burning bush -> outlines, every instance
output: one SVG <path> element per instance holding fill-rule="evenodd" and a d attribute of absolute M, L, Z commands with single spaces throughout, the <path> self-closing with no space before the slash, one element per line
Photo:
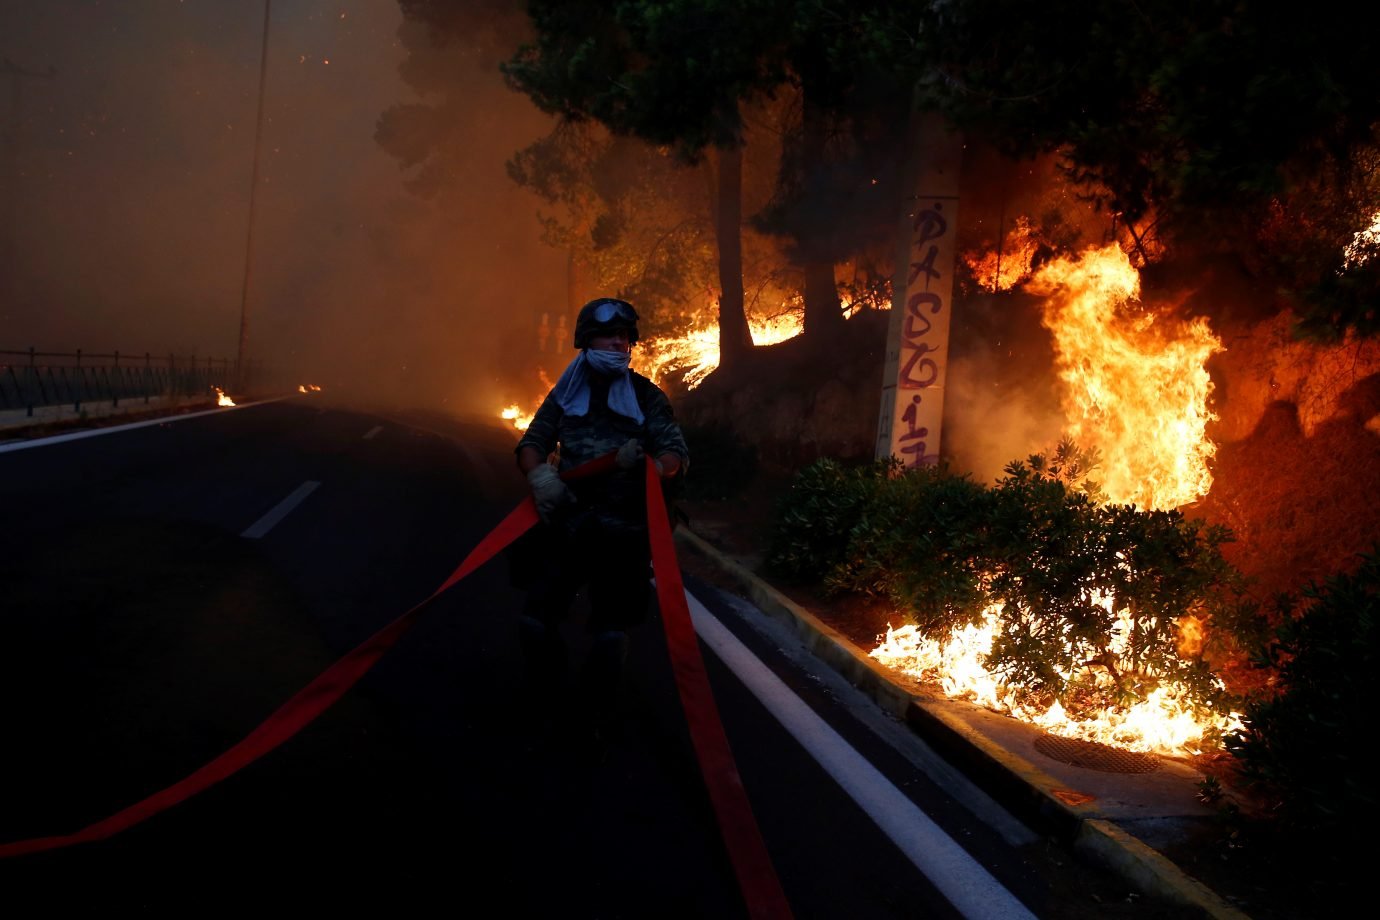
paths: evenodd
<path fill-rule="evenodd" d="M 990 645 L 979 662 L 1003 685 L 1004 710 L 1056 710 L 1075 721 L 1168 695 L 1180 712 L 1224 713 L 1230 700 L 1204 654 L 1208 646 L 1184 638 L 1207 625 L 1231 624 L 1240 579 L 1218 551 L 1231 534 L 1173 511 L 1141 510 L 1132 505 L 1098 504 L 1096 486 L 1086 480 L 1089 458 L 1066 442 L 1050 459 L 1040 454 L 1007 465 L 1005 476 L 989 489 L 942 466 L 902 471 L 898 464 L 881 461 L 848 469 L 828 459 L 803 469 L 781 502 L 766 562 L 779 576 L 822 583 L 830 591 L 863 594 L 888 600 L 921 635 L 939 640 L 990 627 Z M 1202 742 L 1227 723 L 1209 717 L 1189 744 Z M 947 682 L 941 674 L 919 675 Z M 1155 742 L 1149 749 L 1175 749 Z"/>

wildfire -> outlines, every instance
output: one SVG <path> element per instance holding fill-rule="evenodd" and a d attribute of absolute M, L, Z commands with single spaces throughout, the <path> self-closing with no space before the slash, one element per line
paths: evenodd
<path fill-rule="evenodd" d="M 223 407 L 231 407 L 236 405 L 234 401 L 218 387 L 213 387 L 213 388 L 217 394 L 217 405 Z"/>
<path fill-rule="evenodd" d="M 1364 263 L 1376 246 L 1380 244 L 1380 213 L 1376 213 L 1368 227 L 1354 234 L 1352 241 L 1343 249 L 1344 267 L 1352 267 Z"/>
<path fill-rule="evenodd" d="M 1043 321 L 1054 337 L 1069 435 L 1082 446 L 1096 448 L 1101 456 L 1102 488 L 1109 501 L 1156 509 L 1172 509 L 1194 501 L 1208 493 L 1213 480 L 1207 465 L 1217 448 L 1205 435 L 1206 425 L 1216 417 L 1206 407 L 1213 387 L 1204 362 L 1223 347 L 1202 317 L 1186 322 L 1169 320 L 1139 305 L 1139 275 L 1120 248 L 1114 244 L 1047 263 L 1028 283 L 1027 290 L 1046 297 Z"/>
<path fill-rule="evenodd" d="M 1001 248 L 982 254 L 974 252 L 966 253 L 964 259 L 981 288 L 994 292 L 1010 290 L 1030 275 L 1034 258 L 1042 241 L 1038 231 L 1032 227 L 1028 218 L 1022 214 L 1016 221 L 1015 226 L 1005 235 Z"/>
<path fill-rule="evenodd" d="M 1207 466 L 1216 449 L 1204 432 L 1213 415 L 1206 408 L 1212 385 L 1204 363 L 1223 347 L 1202 317 L 1187 323 L 1158 315 L 1139 303 L 1139 274 L 1116 244 L 1051 261 L 1030 277 L 1025 290 L 1045 297 L 1042 322 L 1053 333 L 1068 433 L 1083 448 L 1095 448 L 1101 457 L 1102 490 L 1108 501 L 1158 509 L 1173 509 L 1206 495 L 1213 481 Z M 1135 707 L 1071 714 L 1058 703 L 1038 710 L 983 665 L 997 631 L 1000 608 L 990 608 L 979 625 L 960 628 L 941 640 L 925 638 L 914 625 L 888 631 L 870 655 L 912 677 L 939 683 L 946 694 L 1005 713 L 1057 735 L 1139 751 L 1175 755 L 1198 753 L 1206 735 L 1239 727 L 1237 715 L 1217 716 L 1192 707 L 1181 687 L 1163 684 Z M 994 253 L 968 262 L 983 285 L 1002 290 L 1021 280 L 1038 243 L 1023 220 L 1012 232 L 999 264 Z M 1204 638 L 1201 621 L 1185 615 L 1178 624 L 1177 649 L 1189 657 L 1201 649 Z M 1130 630 L 1130 615 L 1118 612 L 1123 637 Z M 1106 676 L 1091 672 L 1078 676 L 1095 684 Z"/>
<path fill-rule="evenodd" d="M 678 337 L 665 336 L 640 341 L 634 354 L 635 368 L 658 384 L 668 377 L 679 376 L 688 389 L 694 389 L 717 367 L 720 359 L 717 320 L 708 309 L 686 333 Z M 803 315 L 799 312 L 783 308 L 783 312 L 767 317 L 749 316 L 748 323 L 754 345 L 761 346 L 775 344 L 798 335 L 803 330 Z M 519 404 L 509 404 L 499 412 L 500 417 L 522 432 L 528 427 L 543 396 L 538 396 L 530 412 L 524 412 Z M 552 386 L 544 371 L 540 374 L 545 393 Z M 851 305 L 845 302 L 842 306 L 846 311 Z"/>
<path fill-rule="evenodd" d="M 524 415 L 518 405 L 514 404 L 503 409 L 500 414 L 501 418 L 512 422 L 514 428 L 520 431 L 525 431 L 530 424 L 535 414 L 535 411 Z"/>
<path fill-rule="evenodd" d="M 1033 724 L 1054 735 L 1106 744 L 1134 751 L 1179 756 L 1200 753 L 1205 736 L 1211 731 L 1225 732 L 1240 726 L 1238 715 L 1212 716 L 1192 707 L 1180 687 L 1162 684 L 1142 702 L 1128 708 L 1103 710 L 1093 718 L 1075 718 L 1058 702 L 1042 710 L 1022 702 L 1018 694 L 985 669 L 982 662 L 991 649 L 998 619 L 996 608 L 987 610 L 981 623 L 955 630 L 941 642 L 923 637 L 914 625 L 888 630 L 871 657 L 916 679 L 938 682 L 947 696 L 972 702 Z"/>
<path fill-rule="evenodd" d="M 665 377 L 681 375 L 686 387 L 693 390 L 718 366 L 720 358 L 717 321 L 706 316 L 685 334 L 677 338 L 663 337 L 641 343 L 638 362 L 647 369 L 642 372 L 658 383 Z M 759 346 L 775 344 L 798 335 L 803 330 L 803 315 L 795 311 L 785 311 L 770 317 L 749 316 L 748 322 L 753 344 Z"/>

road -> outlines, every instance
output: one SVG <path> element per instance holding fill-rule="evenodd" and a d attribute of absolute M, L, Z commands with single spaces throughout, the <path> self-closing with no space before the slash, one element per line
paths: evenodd
<path fill-rule="evenodd" d="M 429 595 L 525 492 L 512 460 L 513 434 L 493 424 L 424 413 L 367 414 L 301 397 L 0 453 L 0 684 L 7 722 L 0 766 L 0 842 L 74 832 L 176 782 L 230 747 L 326 667 Z M 523 692 L 512 614 L 520 599 L 500 558 L 452 588 L 349 694 L 283 746 L 201 794 L 109 839 L 0 861 L 8 916 L 38 916 L 101 908 L 196 915 L 272 907 L 562 917 L 739 917 L 747 914 L 700 777 L 656 615 L 634 636 L 621 736 L 595 751 L 561 727 L 572 717 L 570 696 L 554 685 L 534 704 Z M 1119 883 L 1083 868 L 1003 812 L 899 727 L 761 628 L 743 602 L 687 574 L 711 685 L 753 810 L 795 917 L 1170 916 L 1121 898 Z M 580 647 L 578 605 L 569 636 Z"/>

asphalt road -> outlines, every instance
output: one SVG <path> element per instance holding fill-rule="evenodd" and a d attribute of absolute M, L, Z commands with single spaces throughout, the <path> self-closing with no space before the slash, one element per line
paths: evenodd
<path fill-rule="evenodd" d="M 381 417 L 296 399 L 0 453 L 0 692 L 6 718 L 0 761 L 0 842 L 74 832 L 179 780 L 232 745 L 332 662 L 429 595 L 525 492 L 512 464 L 513 434 L 494 425 L 419 413 Z M 534 702 L 523 691 L 512 614 L 520 599 L 498 559 L 438 598 L 411 632 L 343 699 L 285 745 L 203 793 L 107 840 L 0 861 L 7 916 L 49 916 L 99 908 L 184 916 L 254 909 L 336 909 L 564 917 L 735 917 L 747 914 L 700 778 L 656 615 L 634 636 L 621 736 L 604 749 L 581 742 L 569 693 L 553 684 Z M 756 627 L 741 602 L 687 575 L 701 622 L 719 631 L 704 653 L 711 683 L 754 813 L 796 917 L 1172 916 L 1126 897 L 1118 882 L 1081 867 L 995 807 L 888 721 Z M 582 610 L 577 606 L 569 631 L 578 653 Z"/>

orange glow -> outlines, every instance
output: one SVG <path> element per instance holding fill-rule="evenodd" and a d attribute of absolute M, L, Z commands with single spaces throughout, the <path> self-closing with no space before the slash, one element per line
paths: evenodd
<path fill-rule="evenodd" d="M 322 387 L 315 385 L 299 385 L 298 391 L 302 393 L 319 392 Z"/>
<path fill-rule="evenodd" d="M 235 402 L 218 387 L 213 387 L 213 388 L 217 394 L 217 406 L 227 407 L 236 406 Z"/>
<path fill-rule="evenodd" d="M 963 258 L 981 288 L 993 292 L 1009 290 L 1030 276 L 1033 259 L 1041 243 L 1041 239 L 1037 231 L 1032 227 L 1028 218 L 1023 215 L 1018 217 L 1013 228 L 1005 236 L 1000 249 L 981 254 L 976 252 L 965 253 Z"/>
<path fill-rule="evenodd" d="M 683 335 L 676 337 L 663 336 L 640 343 L 636 359 L 640 371 L 657 383 L 668 377 L 681 376 L 687 388 L 693 389 L 718 367 L 720 358 L 716 306 L 702 312 L 698 322 Z M 753 344 L 759 346 L 775 344 L 798 335 L 803 330 L 803 316 L 800 312 L 788 310 L 783 303 L 783 312 L 767 317 L 749 316 L 748 321 Z"/>
<path fill-rule="evenodd" d="M 1047 263 L 1029 282 L 1026 290 L 1045 297 L 1043 323 L 1053 333 L 1068 433 L 1078 445 L 1100 451 L 1102 488 L 1109 501 L 1154 509 L 1172 509 L 1197 500 L 1208 492 L 1213 480 L 1207 465 L 1217 449 L 1205 436 L 1206 425 L 1216 417 L 1206 407 L 1213 387 L 1204 362 L 1224 347 L 1202 317 L 1187 322 L 1160 315 L 1139 301 L 1139 275 L 1120 248 L 1113 244 Z"/>

